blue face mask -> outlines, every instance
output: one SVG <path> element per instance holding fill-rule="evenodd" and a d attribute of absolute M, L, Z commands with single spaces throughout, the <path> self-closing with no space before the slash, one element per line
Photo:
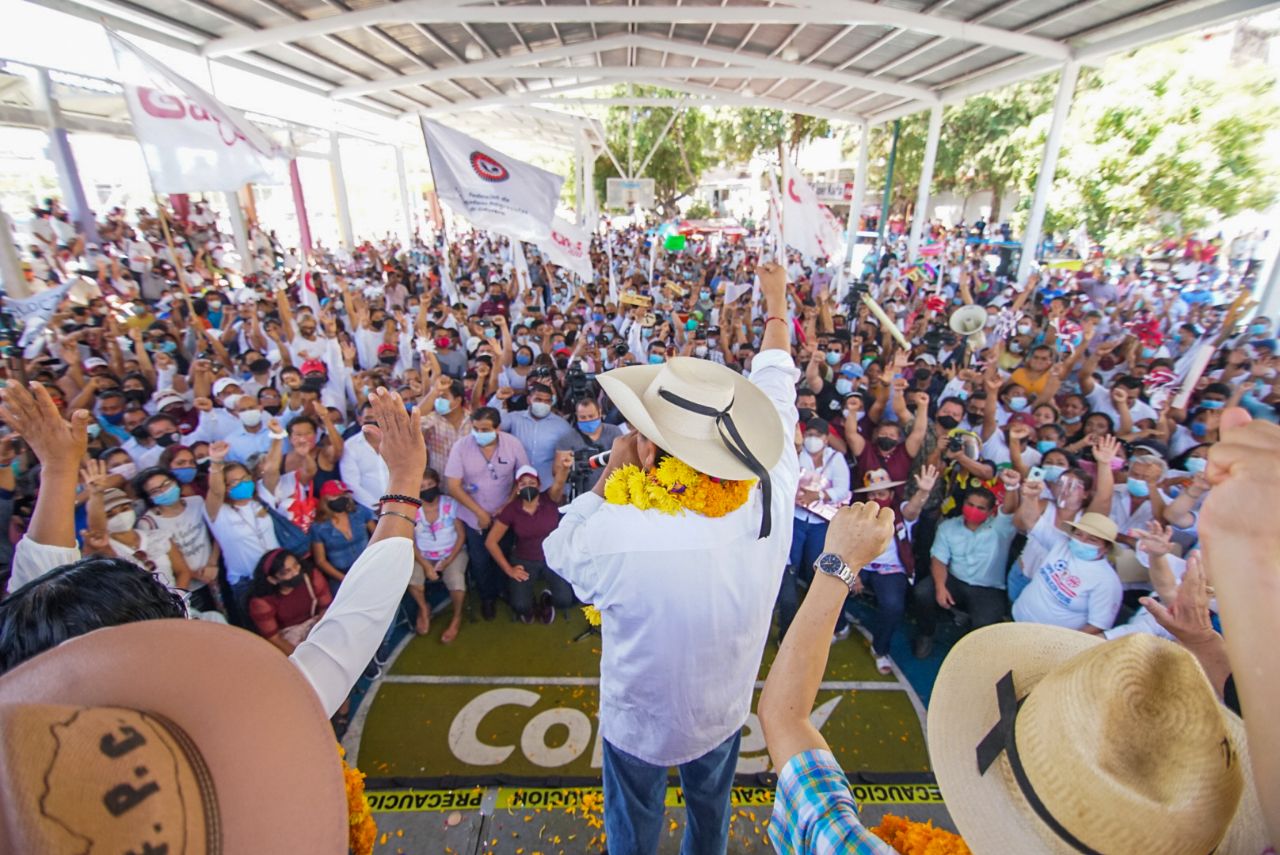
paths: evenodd
<path fill-rule="evenodd" d="M 1153 358 L 1156 354 L 1156 349 L 1149 347 L 1143 347 L 1141 352 L 1142 358 L 1147 359 Z"/>
<path fill-rule="evenodd" d="M 597 418 L 592 420 L 584 421 L 578 421 L 577 425 L 580 431 L 587 434 L 592 434 L 600 428 L 602 423 L 601 419 Z"/>
<path fill-rule="evenodd" d="M 1203 473 L 1206 469 L 1208 461 L 1204 458 L 1188 458 L 1184 464 L 1185 471 L 1194 474 Z"/>
<path fill-rule="evenodd" d="M 532 361 L 532 357 L 524 353 L 518 353 L 515 358 L 516 364 L 520 366 L 526 366 L 530 365 Z"/>
<path fill-rule="evenodd" d="M 1069 549 L 1073 556 L 1082 560 L 1097 560 L 1101 554 L 1100 548 L 1092 545 L 1086 544 L 1073 538 L 1068 541 Z"/>
<path fill-rule="evenodd" d="M 1081 416 L 1071 416 L 1071 417 L 1063 415 L 1060 420 L 1065 424 L 1075 424 L 1081 422 Z"/>
<path fill-rule="evenodd" d="M 120 413 L 108 414 L 102 414 L 101 418 L 109 424 L 114 425 L 120 425 L 123 421 L 124 414 L 121 411 Z"/>
<path fill-rule="evenodd" d="M 1037 449 L 1043 456 L 1057 447 L 1056 443 L 1052 440 L 1039 440 L 1036 444 Z"/>
<path fill-rule="evenodd" d="M 173 475 L 180 484 L 189 484 L 193 482 L 198 470 L 194 467 L 173 468 L 171 471 Z"/>
<path fill-rule="evenodd" d="M 176 483 L 159 494 L 151 497 L 155 505 L 163 507 L 175 504 L 180 500 L 180 488 Z"/>
<path fill-rule="evenodd" d="M 441 397 L 437 397 L 434 402 L 433 406 L 436 413 L 442 416 L 448 415 L 451 410 L 451 405 L 448 399 Z"/>
<path fill-rule="evenodd" d="M 1250 325 L 1249 329 L 1250 333 L 1256 336 L 1264 335 L 1269 331 L 1267 324 L 1256 323 Z"/>
<path fill-rule="evenodd" d="M 252 497 L 255 492 L 255 484 L 251 481 L 243 481 L 230 488 L 227 492 L 228 498 L 234 501 L 246 500 Z"/>
<path fill-rule="evenodd" d="M 650 354 L 648 358 L 649 363 L 655 365 L 662 364 L 665 360 L 664 356 L 657 354 Z"/>
<path fill-rule="evenodd" d="M 825 357 L 828 364 L 833 366 L 838 364 L 841 360 L 842 354 L 839 352 L 827 352 Z"/>
<path fill-rule="evenodd" d="M 1131 477 L 1126 482 L 1126 488 L 1131 496 L 1141 498 L 1150 496 L 1150 488 L 1148 482 L 1137 480 Z"/>
<path fill-rule="evenodd" d="M 842 396 L 848 396 L 853 390 L 853 382 L 846 378 L 840 378 L 835 381 L 835 388 L 838 394 Z"/>
<path fill-rule="evenodd" d="M 1195 438 L 1200 439 L 1204 438 L 1207 434 L 1208 429 L 1206 424 L 1202 422 L 1192 423 L 1190 428 L 1191 432 Z"/>
<path fill-rule="evenodd" d="M 1015 412 L 1020 412 L 1025 411 L 1028 405 L 1028 400 L 1026 397 L 1018 396 L 1019 397 L 1014 397 L 1009 400 L 1009 409 Z"/>
<path fill-rule="evenodd" d="M 86 430 L 87 435 L 89 439 L 97 438 L 101 433 L 101 426 L 95 422 L 92 422 L 87 425 Z"/>
<path fill-rule="evenodd" d="M 1046 483 L 1054 483 L 1065 473 L 1066 467 L 1060 466 L 1046 465 L 1042 467 Z"/>
<path fill-rule="evenodd" d="M 472 435 L 477 443 L 481 446 L 487 446 L 496 441 L 497 431 L 481 431 L 473 429 Z"/>
<path fill-rule="evenodd" d="M 1205 400 L 1200 403 L 1201 408 L 1205 409 L 1214 410 L 1222 409 L 1224 406 L 1224 402 L 1218 401 Z"/>
<path fill-rule="evenodd" d="M 711 292 L 704 290 L 700 292 L 700 299 L 705 302 L 711 300 Z"/>
<path fill-rule="evenodd" d="M 604 316 L 603 313 L 595 312 L 591 314 L 591 319 L 596 322 L 600 322 L 604 320 Z"/>
<path fill-rule="evenodd" d="M 653 333 L 653 329 L 650 327 L 644 327 L 641 331 L 642 338 L 647 339 L 651 337 Z"/>

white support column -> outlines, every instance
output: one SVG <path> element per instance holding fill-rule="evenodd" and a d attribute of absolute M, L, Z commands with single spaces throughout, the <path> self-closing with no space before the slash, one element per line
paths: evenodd
<path fill-rule="evenodd" d="M 35 71 L 34 91 L 37 108 L 46 114 L 46 129 L 49 141 L 48 152 L 57 173 L 63 202 L 73 222 L 88 243 L 98 243 L 95 217 L 88 205 L 74 155 L 70 146 L 68 133 L 63 124 L 61 111 L 54 93 L 48 70 L 42 68 Z"/>
<path fill-rule="evenodd" d="M 225 191 L 223 195 L 231 224 L 235 248 L 242 260 L 241 272 L 246 275 L 255 271 L 254 256 L 250 246 L 243 210 L 239 198 L 238 191 Z"/>
<path fill-rule="evenodd" d="M 412 214 L 412 203 L 410 197 L 403 149 L 398 145 L 394 145 L 397 172 L 404 224 L 404 244 L 407 248 L 412 244 L 414 232 L 414 222 Z"/>
<path fill-rule="evenodd" d="M 1020 286 L 1027 281 L 1040 241 L 1048 195 L 1052 189 L 1065 121 L 1069 113 L 1078 76 L 1079 66 L 1075 60 L 1069 60 L 1063 64 L 1050 127 L 1045 146 L 1027 224 L 1023 237 L 1021 255 L 1014 283 Z"/>
<path fill-rule="evenodd" d="M 586 222 L 585 202 L 586 196 L 585 190 L 584 167 L 585 154 L 583 141 L 580 132 L 575 146 L 574 161 L 574 179 L 576 224 L 583 227 Z"/>
<path fill-rule="evenodd" d="M 342 240 L 349 251 L 354 249 L 355 242 L 345 180 L 343 173 L 338 131 L 330 131 L 330 163 L 334 194 Z"/>
<path fill-rule="evenodd" d="M 943 108 L 941 104 L 936 104 L 931 110 L 916 202 L 908 244 L 906 262 L 913 264 L 916 258 L 925 225 L 929 219 L 928 215 L 931 185 L 941 129 Z"/>
<path fill-rule="evenodd" d="M 868 122 L 864 121 L 860 125 L 860 135 L 857 166 L 855 176 L 853 194 L 847 224 L 846 252 L 844 262 L 846 270 L 846 281 L 851 281 L 855 274 L 849 267 L 852 261 L 861 219 L 861 211 L 865 204 L 869 158 L 869 141 L 870 127 Z"/>
<path fill-rule="evenodd" d="M 14 234 L 14 224 L 8 214 L 0 206 L 0 287 L 8 298 L 15 299 L 31 296 L 31 290 L 25 279 L 21 266 L 21 261 L 14 241 L 8 237 Z"/>

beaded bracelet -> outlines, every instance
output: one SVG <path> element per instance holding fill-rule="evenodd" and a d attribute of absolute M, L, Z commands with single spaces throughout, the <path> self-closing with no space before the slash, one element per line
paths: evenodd
<path fill-rule="evenodd" d="M 765 320 L 765 325 L 772 321 L 782 322 L 785 326 L 787 323 L 786 319 L 780 316 L 768 316 Z"/>
<path fill-rule="evenodd" d="M 390 502 L 408 504 L 418 508 L 422 507 L 423 501 L 418 497 L 414 497 L 398 494 L 385 494 L 379 500 L 379 505 Z"/>
<path fill-rule="evenodd" d="M 379 519 L 388 515 L 398 517 L 412 525 L 416 525 L 415 520 L 404 514 L 394 511 L 381 511 L 378 516 Z"/>

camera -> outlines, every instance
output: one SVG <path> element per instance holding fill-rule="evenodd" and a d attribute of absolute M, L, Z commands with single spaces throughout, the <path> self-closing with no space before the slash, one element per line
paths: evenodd
<path fill-rule="evenodd" d="M 579 365 L 575 364 L 566 369 L 565 380 L 565 389 L 568 400 L 574 402 L 587 398 L 594 398 L 594 377 L 586 374 Z"/>
<path fill-rule="evenodd" d="M 948 438 L 947 445 L 946 447 L 949 452 L 959 452 L 963 450 L 964 446 L 963 437 L 959 435 L 953 435 Z"/>

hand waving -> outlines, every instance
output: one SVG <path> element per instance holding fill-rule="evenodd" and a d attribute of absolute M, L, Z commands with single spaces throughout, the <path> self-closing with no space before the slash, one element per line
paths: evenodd
<path fill-rule="evenodd" d="M 33 382 L 29 390 L 16 383 L 11 383 L 4 387 L 0 414 L 0 418 L 17 434 L 23 437 L 44 467 L 51 470 L 58 469 L 76 472 L 87 448 L 87 426 L 90 420 L 90 414 L 83 409 L 73 412 L 70 423 L 64 420 L 44 386 Z"/>

